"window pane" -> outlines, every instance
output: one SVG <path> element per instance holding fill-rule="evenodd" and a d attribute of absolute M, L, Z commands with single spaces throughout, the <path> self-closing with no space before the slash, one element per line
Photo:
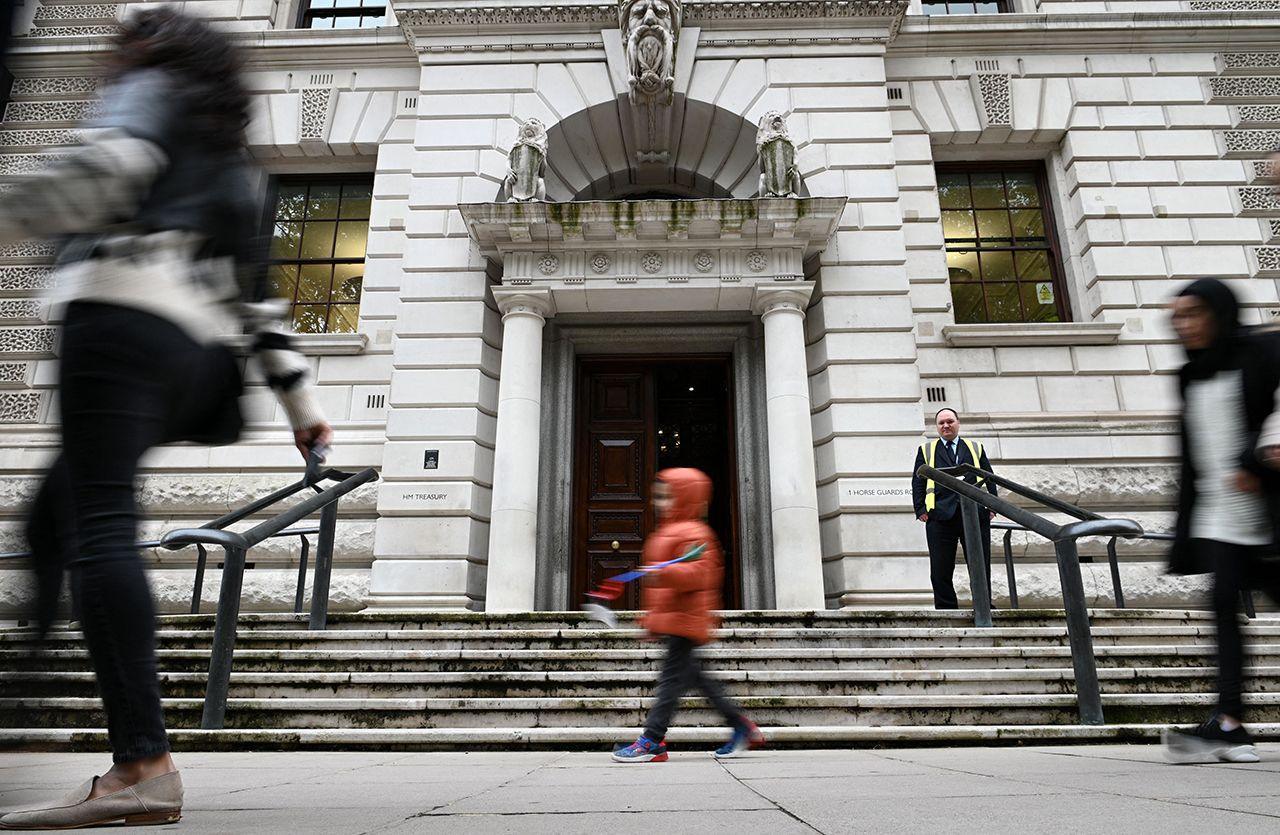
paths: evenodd
<path fill-rule="evenodd" d="M 943 173 L 938 175 L 938 192 L 940 204 L 943 209 L 961 209 L 968 208 L 970 204 L 969 188 L 967 175 L 960 173 Z"/>
<path fill-rule="evenodd" d="M 980 279 L 977 252 L 947 252 L 947 259 L 949 275 L 951 282 L 974 282 Z"/>
<path fill-rule="evenodd" d="M 1043 213 L 1039 208 L 1033 209 L 1021 209 L 1010 212 L 1014 234 L 1019 240 L 1034 239 L 1042 240 L 1045 236 L 1045 231 Z"/>
<path fill-rule="evenodd" d="M 336 224 L 329 222 L 307 222 L 305 226 L 301 251 L 301 257 L 305 259 L 328 259 L 332 257 Z"/>
<path fill-rule="evenodd" d="M 330 310 L 328 322 L 328 333 L 353 333 L 357 331 L 358 321 L 358 305 L 348 304 L 334 304 Z"/>
<path fill-rule="evenodd" d="M 312 186 L 310 190 L 307 209 L 307 220 L 337 218 L 340 192 L 341 187 L 337 185 L 328 185 L 324 186 Z"/>
<path fill-rule="evenodd" d="M 297 267 L 293 265 L 272 265 L 268 275 L 268 282 L 272 295 L 293 302 L 297 285 Z"/>
<path fill-rule="evenodd" d="M 941 15 L 946 14 L 945 4 L 925 3 L 922 8 L 924 15 Z"/>
<path fill-rule="evenodd" d="M 1019 296 L 1019 285 L 1014 283 L 1002 284 L 983 284 L 987 299 L 988 321 L 993 322 L 1017 322 L 1022 321 L 1022 314 Z"/>
<path fill-rule="evenodd" d="M 322 265 L 305 265 L 301 267 L 299 280 L 298 301 L 328 302 L 332 269 L 331 265 L 326 264 Z"/>
<path fill-rule="evenodd" d="M 1005 174 L 1009 205 L 1015 207 L 1029 207 L 1041 205 L 1035 176 L 1030 172 L 1013 171 Z"/>
<path fill-rule="evenodd" d="M 974 172 L 971 177 L 974 206 L 978 208 L 1002 208 L 1005 204 L 1002 176 L 999 172 Z"/>
<path fill-rule="evenodd" d="M 1054 322 L 1059 320 L 1056 303 L 1056 293 L 1052 283 L 1047 281 L 1038 283 L 1026 283 L 1019 285 L 1026 317 L 1025 321 L 1036 322 Z"/>
<path fill-rule="evenodd" d="M 1008 212 L 1001 210 L 984 210 L 976 212 L 979 236 L 984 239 L 1007 239 L 1011 237 Z"/>
<path fill-rule="evenodd" d="M 334 254 L 334 258 L 363 258 L 366 251 L 368 224 L 366 220 L 359 221 L 341 222 L 337 224 L 337 239 Z"/>
<path fill-rule="evenodd" d="M 1049 265 L 1049 251 L 1045 250 L 1027 252 L 1016 252 L 1015 257 L 1019 279 L 1025 281 L 1052 281 L 1052 275 Z"/>
<path fill-rule="evenodd" d="M 352 17 L 351 16 L 334 18 L 334 29 L 355 29 L 360 27 L 360 21 L 359 17 Z"/>
<path fill-rule="evenodd" d="M 294 307 L 293 324 L 293 331 L 300 333 L 324 333 L 326 326 L 326 305 L 320 304 L 318 305 L 298 305 Z"/>
<path fill-rule="evenodd" d="M 353 8 L 361 6 L 360 0 L 336 0 L 335 5 L 336 8 Z"/>
<path fill-rule="evenodd" d="M 1000 281 L 1014 281 L 1016 277 L 1014 272 L 1013 253 L 1008 251 L 992 252 L 984 251 L 981 256 L 982 278 L 983 282 Z"/>
<path fill-rule="evenodd" d="M 983 303 L 982 285 L 977 282 L 967 284 L 952 284 L 952 291 L 955 322 L 959 324 L 978 323 L 986 321 Z"/>
<path fill-rule="evenodd" d="M 306 194 L 306 186 L 282 186 L 277 190 L 276 220 L 303 220 Z"/>
<path fill-rule="evenodd" d="M 301 223 L 290 222 L 288 223 L 276 223 L 271 248 L 271 257 L 279 259 L 292 259 L 298 256 L 302 227 Z"/>
<path fill-rule="evenodd" d="M 329 9 L 334 7 L 334 0 L 311 0 L 308 9 Z"/>
<path fill-rule="evenodd" d="M 310 28 L 315 29 L 329 29 L 333 28 L 333 19 L 326 17 L 312 17 L 310 23 Z"/>
<path fill-rule="evenodd" d="M 976 4 L 977 13 L 982 14 L 994 14 L 999 13 L 999 4 L 995 2 L 983 2 Z"/>
<path fill-rule="evenodd" d="M 340 264 L 335 266 L 333 282 L 332 301 L 337 302 L 359 302 L 362 285 L 364 264 Z"/>
<path fill-rule="evenodd" d="M 975 227 L 972 213 L 968 211 L 947 210 L 942 212 L 942 217 L 944 229 L 944 237 L 949 240 L 954 239 L 971 239 L 975 237 Z"/>

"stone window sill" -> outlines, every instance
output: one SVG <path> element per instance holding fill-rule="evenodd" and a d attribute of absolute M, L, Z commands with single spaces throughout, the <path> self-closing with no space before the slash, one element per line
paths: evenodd
<path fill-rule="evenodd" d="M 364 352 L 368 339 L 367 335 L 362 333 L 339 333 L 335 334 L 293 334 L 294 344 L 301 354 L 308 356 L 357 355 Z M 236 338 L 231 344 L 238 354 L 247 354 L 249 347 L 249 337 L 245 336 Z"/>
<path fill-rule="evenodd" d="M 942 328 L 942 335 L 947 344 L 957 347 L 1105 345 L 1118 342 L 1124 323 L 1097 322 L 1083 323 L 1068 322 L 1064 323 L 1004 323 L 947 325 Z"/>

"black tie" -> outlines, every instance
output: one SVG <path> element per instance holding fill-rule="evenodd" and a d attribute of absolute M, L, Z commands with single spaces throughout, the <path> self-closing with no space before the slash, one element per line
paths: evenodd
<path fill-rule="evenodd" d="M 956 453 L 955 445 L 954 440 L 948 440 L 947 443 L 947 447 L 950 454 L 954 463 L 959 463 Z"/>

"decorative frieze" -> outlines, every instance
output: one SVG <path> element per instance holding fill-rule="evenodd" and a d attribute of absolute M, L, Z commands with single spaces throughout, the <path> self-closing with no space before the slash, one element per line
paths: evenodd
<path fill-rule="evenodd" d="M 1213 99 L 1266 99 L 1280 96 L 1280 75 L 1268 75 L 1264 76 L 1221 76 L 1210 79 L 1211 95 Z"/>
<path fill-rule="evenodd" d="M 57 160 L 65 158 L 66 154 L 0 154 L 0 176 L 17 176 L 29 174 L 42 170 Z"/>
<path fill-rule="evenodd" d="M 1280 124 L 1280 105 L 1245 105 L 1237 107 L 1238 125 L 1259 125 Z"/>
<path fill-rule="evenodd" d="M 1247 215 L 1269 214 L 1280 210 L 1280 198 L 1272 186 L 1242 186 L 1235 189 L 1239 198 L 1242 214 Z"/>
<path fill-rule="evenodd" d="M 37 38 L 60 38 L 104 36 L 116 35 L 120 27 L 113 25 L 90 25 L 88 26 L 44 26 L 34 27 L 27 33 L 26 37 Z"/>
<path fill-rule="evenodd" d="M 1271 69 L 1280 68 L 1280 51 L 1268 51 L 1264 52 L 1239 52 L 1225 53 L 1221 55 L 1223 65 L 1227 70 L 1242 69 Z"/>
<path fill-rule="evenodd" d="M 1012 115 L 1011 83 L 1009 74 L 997 72 L 977 72 L 971 78 L 971 87 L 975 92 L 980 114 L 984 128 L 994 127 L 1011 128 L 1013 123 Z"/>
<path fill-rule="evenodd" d="M 1268 220 L 1268 224 L 1269 236 L 1268 240 L 1272 242 L 1280 241 L 1280 218 L 1276 218 Z"/>
<path fill-rule="evenodd" d="M 80 24 L 87 22 L 108 23 L 117 20 L 120 8 L 118 4 L 58 4 L 54 5 L 39 5 L 32 20 L 38 25 L 52 22 Z"/>
<path fill-rule="evenodd" d="M 1190 11 L 1216 12 L 1233 11 L 1280 11 L 1280 0 L 1190 0 Z"/>
<path fill-rule="evenodd" d="M 9 148 L 40 148 L 56 146 L 63 146 L 75 144 L 79 139 L 79 131 L 68 129 L 34 129 L 32 130 L 0 130 L 0 147 Z"/>
<path fill-rule="evenodd" d="M 37 292 L 49 289 L 53 283 L 53 271 L 51 267 L 39 266 L 5 266 L 0 268 L 0 292 L 10 293 L 25 292 Z"/>
<path fill-rule="evenodd" d="M 51 327 L 26 327 L 24 328 L 0 328 L 0 354 L 34 357 L 47 356 L 53 353 L 55 342 L 55 329 Z"/>
<path fill-rule="evenodd" d="M 1254 160 L 1251 162 L 1252 176 L 1252 180 L 1261 180 L 1269 182 L 1280 180 L 1280 167 L 1277 166 L 1274 160 L 1268 159 Z"/>
<path fill-rule="evenodd" d="M 318 87 L 299 90 L 299 142 L 327 143 L 331 123 L 337 100 L 337 90 L 331 87 Z"/>
<path fill-rule="evenodd" d="M 52 259 L 56 254 L 56 245 L 47 241 L 22 241 L 0 248 L 0 259 Z"/>
<path fill-rule="evenodd" d="M 16 320 L 26 322 L 38 322 L 42 320 L 41 313 L 41 305 L 39 301 L 32 299 L 0 299 L 0 320 Z"/>
<path fill-rule="evenodd" d="M 23 362 L 0 362 L 0 387 L 11 388 L 25 385 L 27 374 L 28 364 Z"/>
<path fill-rule="evenodd" d="M 1253 248 L 1258 268 L 1258 274 L 1271 276 L 1280 275 L 1280 246 L 1262 246 Z"/>
<path fill-rule="evenodd" d="M 1270 153 L 1280 148 L 1280 130 L 1229 130 L 1223 132 L 1224 146 L 1229 155 L 1249 155 Z"/>
<path fill-rule="evenodd" d="M 11 102 L 5 107 L 4 122 L 78 122 L 95 116 L 99 111 L 99 103 L 94 100 L 81 100 L 79 101 L 19 101 Z"/>
<path fill-rule="evenodd" d="M 0 392 L 0 423 L 30 423 L 35 422 L 39 419 L 40 399 L 40 392 Z"/>
<path fill-rule="evenodd" d="M 11 93 L 12 99 L 28 99 L 83 95 L 91 95 L 96 94 L 100 80 L 94 77 L 84 76 L 57 76 L 55 77 L 30 77 L 18 78 L 14 80 Z"/>

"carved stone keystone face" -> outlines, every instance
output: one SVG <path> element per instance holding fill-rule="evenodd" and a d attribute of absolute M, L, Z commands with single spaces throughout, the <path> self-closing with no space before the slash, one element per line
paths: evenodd
<path fill-rule="evenodd" d="M 674 82 L 674 61 L 675 43 L 680 25 L 681 11 L 679 3 L 674 0 L 624 0 L 620 6 L 620 22 L 632 89 L 641 96 L 653 98 L 669 94 Z"/>

